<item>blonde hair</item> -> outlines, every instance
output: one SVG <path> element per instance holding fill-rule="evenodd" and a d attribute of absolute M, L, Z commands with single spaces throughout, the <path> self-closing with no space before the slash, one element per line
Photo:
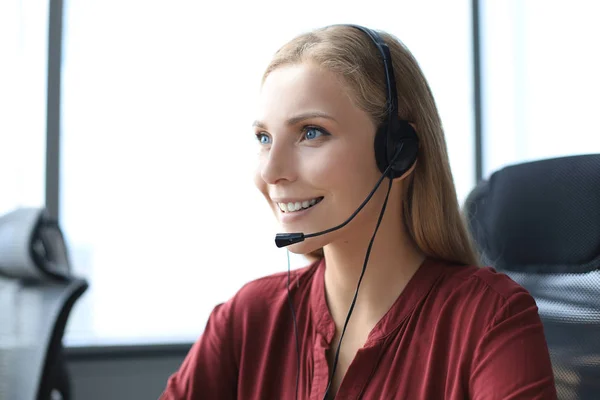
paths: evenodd
<path fill-rule="evenodd" d="M 430 88 L 417 62 L 407 48 L 396 38 L 386 32 L 379 32 L 390 49 L 397 87 L 399 110 L 399 117 L 415 124 L 420 143 L 417 163 L 411 177 L 407 178 L 408 186 L 403 206 L 403 222 L 409 235 L 422 252 L 429 257 L 461 264 L 478 265 L 478 258 L 460 209 L 451 172 L 442 125 Z M 386 92 L 383 66 L 379 53 L 370 38 L 356 28 L 345 26 L 330 26 L 299 35 L 279 49 L 265 71 L 263 81 L 274 70 L 284 65 L 312 62 L 342 77 L 348 87 L 356 105 L 370 115 L 378 126 L 386 114 Z M 311 258 L 322 258 L 324 252 L 320 249 L 308 255 Z"/>

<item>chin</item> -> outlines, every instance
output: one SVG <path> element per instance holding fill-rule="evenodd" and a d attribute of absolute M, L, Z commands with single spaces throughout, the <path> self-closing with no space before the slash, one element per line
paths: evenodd
<path fill-rule="evenodd" d="M 301 255 L 306 255 L 322 248 L 329 243 L 325 238 L 321 237 L 316 237 L 314 238 L 309 238 L 302 242 L 296 243 L 292 245 L 285 247 L 289 251 L 294 254 Z"/>
<path fill-rule="evenodd" d="M 290 251 L 292 253 L 299 255 L 304 255 L 312 252 L 320 248 L 321 248 L 321 246 L 313 245 L 311 245 L 305 241 L 303 242 L 297 243 L 286 247 L 286 249 Z"/>

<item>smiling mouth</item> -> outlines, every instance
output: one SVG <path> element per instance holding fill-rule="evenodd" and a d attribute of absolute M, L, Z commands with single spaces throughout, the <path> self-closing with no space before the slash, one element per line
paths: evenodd
<path fill-rule="evenodd" d="M 291 213 L 305 210 L 310 208 L 322 201 L 324 197 L 319 197 L 308 200 L 294 202 L 282 203 L 276 203 L 280 210 L 284 213 Z"/>

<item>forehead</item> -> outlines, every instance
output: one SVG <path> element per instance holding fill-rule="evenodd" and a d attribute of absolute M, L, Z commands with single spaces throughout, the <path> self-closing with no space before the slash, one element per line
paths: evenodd
<path fill-rule="evenodd" d="M 348 95 L 348 91 L 341 79 L 333 73 L 313 64 L 304 63 L 279 67 L 270 73 L 265 80 L 261 89 L 258 107 L 261 118 L 265 120 L 281 118 L 288 118 L 298 113 L 310 111 L 318 111 L 337 116 L 357 111 Z"/>

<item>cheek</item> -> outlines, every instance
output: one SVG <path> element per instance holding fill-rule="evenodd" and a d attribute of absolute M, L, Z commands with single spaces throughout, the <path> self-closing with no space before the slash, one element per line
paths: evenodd
<path fill-rule="evenodd" d="M 343 166 L 339 161 L 338 157 L 333 156 L 330 152 L 324 152 L 318 156 L 307 157 L 301 169 L 303 178 L 309 182 L 311 186 L 322 189 L 327 190 L 334 188 L 339 180 L 343 170 Z"/>
<path fill-rule="evenodd" d="M 353 204 L 356 196 L 363 198 L 372 188 L 380 176 L 375 160 L 370 151 L 366 151 L 366 149 L 347 146 L 341 146 L 325 154 L 317 160 L 313 159 L 311 163 L 305 167 L 306 175 L 313 177 L 313 184 L 318 187 L 323 188 L 329 191 L 338 198 L 336 201 L 344 201 L 348 200 Z"/>

